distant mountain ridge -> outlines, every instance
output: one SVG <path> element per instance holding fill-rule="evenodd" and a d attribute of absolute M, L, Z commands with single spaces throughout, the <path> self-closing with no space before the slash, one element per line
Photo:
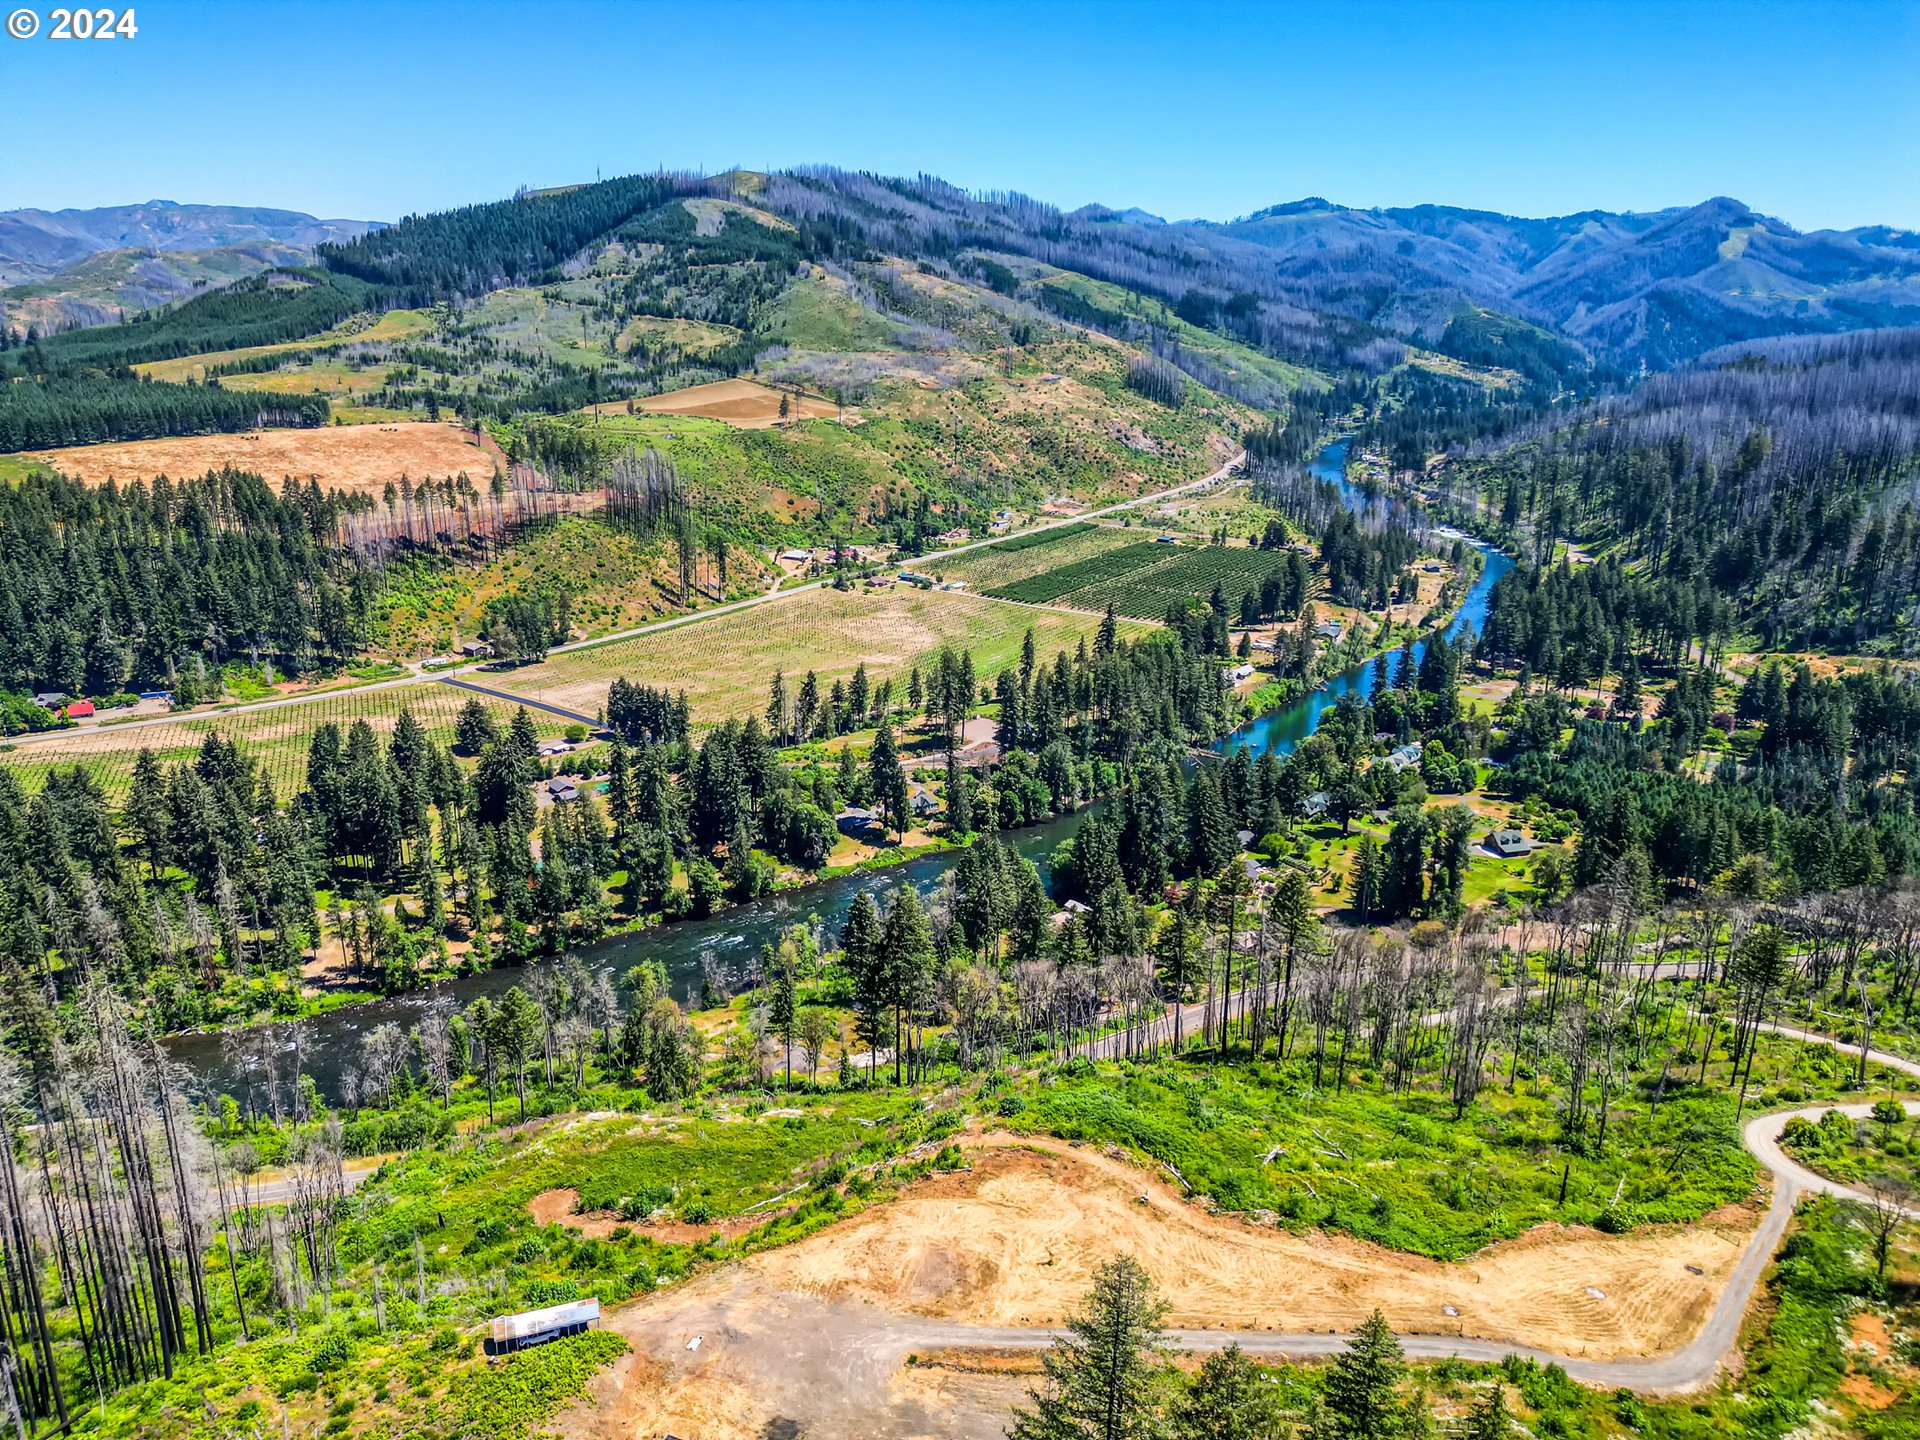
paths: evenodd
<path fill-rule="evenodd" d="M 29 208 L 0 213 L 0 287 L 0 309 L 17 330 L 32 324 L 45 331 L 100 324 L 274 267 L 311 263 L 317 244 L 354 239 L 380 226 L 378 222 L 319 218 L 300 212 L 263 207 L 181 204 L 155 199 L 144 204 L 51 212 Z"/>
<path fill-rule="evenodd" d="M 1780 333 L 1818 333 L 1920 322 L 1920 236 L 1883 226 L 1802 233 L 1729 197 L 1651 213 L 1592 211 L 1535 219 L 1441 205 L 1361 210 L 1313 198 L 1273 206 L 1225 223 L 1190 222 L 1200 229 L 1258 244 L 1274 252 L 1282 274 L 1393 275 L 1393 306 L 1370 319 L 1416 338 L 1434 339 L 1461 302 L 1490 306 L 1553 329 L 1601 358 L 1665 367 L 1727 342 Z"/>
<path fill-rule="evenodd" d="M 1920 235 L 1885 225 L 1803 233 L 1728 196 L 1654 212 L 1585 211 L 1539 219 L 1440 204 L 1360 209 L 1313 196 L 1269 206 L 1230 221 L 1166 220 L 1141 208 L 1089 204 L 1069 213 L 1021 195 L 966 193 L 932 176 L 901 180 L 824 168 L 734 178 L 790 219 L 832 211 L 848 231 L 886 252 L 945 264 L 956 253 L 1023 256 L 1164 297 L 1187 317 L 1297 362 L 1378 370 L 1407 342 L 1545 380 L 1592 370 L 1668 369 L 1723 345 L 1774 336 L 1920 325 Z M 42 332 L 101 323 L 284 264 L 362 264 L 336 246 L 388 227 L 268 208 L 153 202 L 98 210 L 0 212 L 0 311 L 16 334 L 36 323 Z M 446 225 L 491 224 L 516 212 L 483 205 L 459 212 Z M 730 178 L 683 176 L 675 183 L 726 190 Z"/>
<path fill-rule="evenodd" d="M 131 249 L 167 251 L 213 250 L 268 242 L 309 248 L 320 243 L 353 239 L 377 227 L 378 222 L 317 218 L 306 213 L 262 207 L 185 204 L 155 199 L 144 204 L 50 212 L 33 208 L 0 212 L 0 281 L 10 285 L 48 277 L 100 251 Z"/>

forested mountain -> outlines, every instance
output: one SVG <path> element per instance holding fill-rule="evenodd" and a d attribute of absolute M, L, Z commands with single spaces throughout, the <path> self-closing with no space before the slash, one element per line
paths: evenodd
<path fill-rule="evenodd" d="M 1631 572 L 1631 584 L 1693 597 L 1656 603 L 1690 614 L 1708 605 L 1753 628 L 1764 644 L 1795 642 L 1911 649 L 1913 605 L 1920 596 L 1920 518 L 1915 511 L 1915 481 L 1920 478 L 1920 328 L 1829 337 L 1781 338 L 1714 351 L 1695 364 L 1531 427 L 1466 457 L 1439 485 L 1483 527 L 1504 533 L 1545 568 L 1533 573 L 1545 582 L 1565 540 L 1601 556 L 1595 574 Z"/>
<path fill-rule="evenodd" d="M 80 212 L 15 211 L 0 216 L 0 280 L 40 279 L 106 249 L 183 251 L 267 242 L 319 247 L 329 268 L 398 290 L 409 304 L 529 281 L 669 195 L 755 193 L 755 202 L 859 249 L 1006 269 L 993 255 L 1027 257 L 1187 306 L 1186 318 L 1221 327 L 1258 348 L 1314 365 L 1375 370 L 1398 359 L 1398 342 L 1411 341 L 1478 363 L 1513 349 L 1529 350 L 1528 364 L 1577 373 L 1589 365 L 1663 368 L 1723 344 L 1783 333 L 1823 333 L 1920 321 L 1920 240 L 1885 227 L 1803 233 L 1728 198 L 1647 214 L 1594 211 L 1537 220 L 1439 205 L 1357 211 L 1316 198 L 1271 207 L 1231 222 L 1167 222 L 1138 210 L 1089 206 L 1070 213 L 1018 194 L 970 194 L 930 176 L 896 180 L 821 167 L 768 176 L 639 176 L 547 191 L 407 220 L 386 230 L 281 211 L 163 204 Z"/>
<path fill-rule="evenodd" d="M 1828 332 L 1920 322 L 1920 239 L 1882 227 L 1802 234 L 1729 198 L 1718 197 L 1692 207 L 1644 214 L 1593 211 L 1538 221 L 1444 206 L 1358 211 L 1315 199 L 1275 207 L 1210 230 L 1272 249 L 1282 274 L 1369 297 L 1377 303 L 1367 320 L 1434 344 L 1468 303 L 1491 306 L 1553 328 L 1615 365 L 1665 367 L 1722 344 L 1775 334 Z"/>

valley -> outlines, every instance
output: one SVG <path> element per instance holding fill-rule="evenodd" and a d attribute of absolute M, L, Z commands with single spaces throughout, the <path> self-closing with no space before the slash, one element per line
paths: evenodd
<path fill-rule="evenodd" d="M 171 1440 L 828 1440 L 834 1436 L 1286 1440 L 1898 1437 L 1920 1431 L 1920 1021 L 1920 635 L 1920 280 L 1910 234 L 1890 224 L 1801 229 L 1733 200 L 1557 214 L 1299 200 L 1197 221 L 827 164 L 680 170 L 665 165 L 424 205 L 297 203 L 394 221 L 174 202 L 0 212 L 0 1112 L 0 1393 L 19 1433 Z"/>

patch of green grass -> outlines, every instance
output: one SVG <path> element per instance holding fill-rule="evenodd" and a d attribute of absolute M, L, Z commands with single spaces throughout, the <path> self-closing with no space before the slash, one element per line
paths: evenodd
<path fill-rule="evenodd" d="M 498 1365 L 465 1373 L 451 1395 L 456 1435 L 490 1440 L 521 1440 L 577 1399 L 595 1373 L 629 1350 L 625 1338 L 604 1330 L 595 1330 L 513 1355 Z"/>
<path fill-rule="evenodd" d="M 1110 525 L 1088 524 L 1035 535 L 1021 544 L 1017 539 L 929 564 L 927 570 L 938 577 L 962 579 L 982 591 L 1005 587 L 1137 542 L 1138 533 Z"/>
<path fill-rule="evenodd" d="M 0 455 L 0 484 L 16 484 L 35 474 L 53 474 L 53 470 L 43 462 L 18 455 Z"/>
<path fill-rule="evenodd" d="M 616 1210 L 633 1197 L 673 1195 L 676 1208 L 698 1198 L 711 1219 L 727 1219 L 804 1181 L 807 1171 L 836 1155 L 854 1155 L 880 1127 L 911 1115 L 911 1099 L 888 1090 L 840 1095 L 825 1104 L 797 1095 L 776 1114 L 751 1115 L 734 1109 L 724 1114 L 672 1116 L 650 1122 L 631 1117 L 579 1126 L 547 1151 L 489 1171 L 472 1185 L 449 1190 L 451 1201 L 482 1200 L 521 1204 L 544 1191 L 561 1188 L 577 1190 L 582 1211 Z"/>
<path fill-rule="evenodd" d="M 1590 1224 L 1610 1209 L 1636 1223 L 1683 1223 L 1751 1193 L 1756 1168 L 1739 1141 L 1731 1098 L 1682 1090 L 1650 1116 L 1644 1106 L 1617 1114 L 1605 1156 L 1567 1153 L 1554 1098 L 1489 1086 L 1458 1121 L 1447 1097 L 1417 1092 L 1394 1097 L 1370 1088 L 1316 1093 L 1297 1066 L 1223 1067 L 1160 1061 L 1139 1067 L 1113 1067 L 1041 1088 L 1017 1122 L 1018 1128 L 1123 1146 L 1176 1168 L 1194 1190 L 1235 1211 L 1272 1211 L 1290 1229 L 1336 1228 L 1392 1248 L 1454 1260 L 1548 1220 Z M 1563 1167 L 1570 1167 L 1564 1204 L 1558 1198 Z"/>
<path fill-rule="evenodd" d="M 842 287 L 825 278 L 810 277 L 793 280 L 776 302 L 767 327 L 775 340 L 799 349 L 826 351 L 870 351 L 896 348 L 896 327 L 891 320 L 860 303 Z"/>

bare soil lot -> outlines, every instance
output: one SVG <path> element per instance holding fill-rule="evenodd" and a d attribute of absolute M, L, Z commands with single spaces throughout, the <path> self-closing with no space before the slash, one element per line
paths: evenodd
<path fill-rule="evenodd" d="M 597 1381 L 589 1403 L 564 1417 L 563 1434 L 589 1438 L 674 1433 L 716 1440 L 788 1434 L 816 1437 L 998 1437 L 1021 1391 L 1025 1364 L 962 1364 L 973 1351 L 988 1360 L 1021 1329 L 1056 1326 L 1086 1290 L 1094 1266 L 1119 1251 L 1135 1255 L 1174 1305 L 1168 1324 L 1179 1329 L 1302 1333 L 1350 1329 L 1377 1305 L 1399 1331 L 1483 1337 L 1596 1358 L 1650 1355 L 1683 1346 L 1699 1329 L 1749 1238 L 1755 1214 L 1738 1208 L 1696 1225 L 1615 1237 L 1550 1225 L 1457 1264 L 1443 1264 L 1323 1234 L 1298 1235 L 1203 1211 L 1130 1162 L 1084 1147 L 989 1134 L 970 1143 L 971 1170 L 923 1180 L 899 1198 L 816 1235 L 609 1314 L 607 1321 L 636 1347 Z M 908 1356 L 942 1357 L 938 1370 L 907 1364 Z"/>
<path fill-rule="evenodd" d="M 703 384 L 633 402 L 638 409 L 649 414 L 711 418 L 742 429 L 768 429 L 787 420 L 840 417 L 841 409 L 830 401 L 771 388 L 743 378 Z M 628 402 L 608 402 L 593 408 L 603 413 L 625 413 Z M 782 417 L 779 407 L 784 396 L 788 405 L 788 414 Z"/>
<path fill-rule="evenodd" d="M 228 466 L 255 472 L 276 483 L 286 477 L 316 480 L 324 488 L 377 494 L 404 475 L 414 479 L 451 477 L 464 471 L 479 485 L 505 464 L 491 444 L 483 447 L 457 425 L 425 422 L 339 426 L 169 438 L 32 452 L 30 456 L 86 483 L 145 481 L 162 474 L 177 478 L 197 476 Z"/>

